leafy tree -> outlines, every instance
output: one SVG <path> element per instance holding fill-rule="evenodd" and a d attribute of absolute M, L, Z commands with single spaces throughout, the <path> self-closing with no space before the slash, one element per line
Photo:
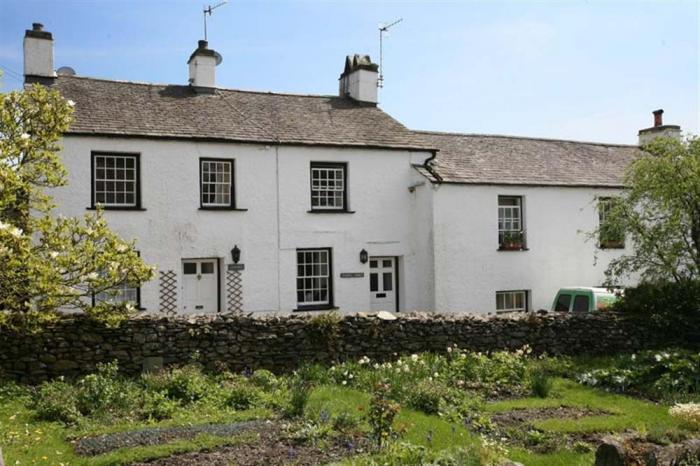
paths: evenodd
<path fill-rule="evenodd" d="M 73 103 L 62 98 L 57 91 L 36 84 L 27 89 L 0 95 L 0 265 L 0 324 L 34 328 L 57 317 L 59 308 L 81 310 L 102 321 L 113 324 L 134 312 L 133 304 L 102 302 L 92 305 L 92 297 L 99 292 L 114 293 L 114 287 L 124 284 L 137 286 L 153 277 L 153 270 L 140 259 L 133 246 L 109 230 L 100 210 L 87 214 L 81 219 L 52 215 L 54 204 L 46 189 L 66 185 L 66 173 L 59 156 L 61 134 L 68 129 L 72 119 Z"/>
<path fill-rule="evenodd" d="M 700 138 L 690 137 L 684 140 L 657 138 L 643 148 L 644 153 L 632 163 L 625 176 L 625 183 L 628 188 L 613 202 L 600 203 L 605 209 L 605 220 L 597 232 L 601 239 L 626 237 L 632 244 L 632 252 L 612 260 L 606 272 L 608 283 L 614 284 L 633 274 L 639 274 L 644 282 L 666 282 L 685 283 L 700 280 Z"/>

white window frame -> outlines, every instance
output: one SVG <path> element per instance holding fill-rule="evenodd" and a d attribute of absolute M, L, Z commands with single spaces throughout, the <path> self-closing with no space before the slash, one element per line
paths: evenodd
<path fill-rule="evenodd" d="M 128 154 L 95 152 L 92 154 L 93 162 L 93 182 L 92 186 L 93 206 L 98 204 L 107 207 L 114 207 L 131 208 L 138 207 L 139 203 L 139 159 L 137 154 Z M 117 202 L 116 195 L 123 194 L 125 200 L 127 194 L 133 195 L 133 202 Z M 105 202 L 108 194 L 114 195 L 114 202 Z M 126 167 L 126 160 L 133 160 L 133 167 Z M 113 167 L 107 167 L 107 160 L 114 160 Z M 126 189 L 126 183 L 132 183 L 133 187 L 130 191 Z M 117 167 L 117 161 L 124 161 L 124 167 Z M 98 183 L 103 183 L 103 189 L 97 190 Z M 126 178 L 129 172 L 133 173 L 131 178 Z M 100 161 L 105 162 L 102 167 L 98 166 Z M 118 177 L 121 169 L 122 178 Z M 102 176 L 98 176 L 101 170 L 103 172 Z M 107 186 L 113 186 L 113 189 L 108 189 Z M 103 197 L 102 201 L 98 199 L 101 195 Z M 124 186 L 120 186 L 123 182 Z"/>
<path fill-rule="evenodd" d="M 523 217 L 522 215 L 523 211 L 522 206 L 523 200 L 522 196 L 512 195 L 498 195 L 498 230 L 499 244 L 503 243 L 505 233 L 512 233 L 516 232 L 522 234 L 524 239 Z M 501 205 L 501 201 L 505 199 L 515 199 L 518 203 L 515 205 Z"/>
<path fill-rule="evenodd" d="M 346 202 L 347 194 L 347 164 L 343 163 L 335 163 L 311 162 L 311 177 L 310 181 L 311 187 L 311 210 L 335 210 L 342 211 L 347 210 Z M 327 176 L 332 173 L 334 175 L 332 180 Z M 321 175 L 326 174 L 325 180 Z M 325 200 L 325 205 L 321 202 Z"/>
<path fill-rule="evenodd" d="M 529 309 L 529 290 L 505 290 L 505 291 L 496 291 L 496 313 L 521 312 L 527 312 Z M 518 307 L 518 295 L 520 298 L 522 305 Z"/>
<path fill-rule="evenodd" d="M 130 302 L 134 304 L 134 306 L 139 307 L 140 293 L 139 287 L 134 287 L 125 282 L 109 289 L 95 294 L 95 303 L 100 302 L 119 303 Z"/>
<path fill-rule="evenodd" d="M 229 159 L 200 158 L 200 206 L 203 208 L 233 208 L 235 205 L 234 192 L 234 161 Z M 205 201 L 205 195 L 208 197 L 214 195 L 214 202 Z M 208 176 L 214 175 L 214 180 L 209 179 L 205 180 L 205 171 Z M 205 186 L 215 190 L 205 193 Z M 219 195 L 223 198 L 220 202 L 216 202 Z M 228 173 L 226 172 L 225 167 L 228 167 Z"/>
<path fill-rule="evenodd" d="M 296 290 L 297 294 L 297 305 L 299 309 L 314 309 L 312 308 L 326 309 L 332 307 L 333 299 L 332 266 L 332 250 L 329 248 L 296 249 L 297 261 L 297 272 L 296 276 L 297 280 Z M 321 299 L 319 294 L 315 299 L 314 294 L 317 292 L 322 293 L 325 289 L 325 299 Z"/>

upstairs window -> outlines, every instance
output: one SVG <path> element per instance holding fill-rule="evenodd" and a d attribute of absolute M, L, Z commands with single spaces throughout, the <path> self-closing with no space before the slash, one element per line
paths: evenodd
<path fill-rule="evenodd" d="M 92 207 L 99 203 L 106 208 L 140 208 L 139 163 L 138 154 L 99 153 L 92 153 Z"/>
<path fill-rule="evenodd" d="M 523 227 L 522 196 L 498 196 L 498 231 L 499 249 L 506 250 L 520 250 L 525 248 L 525 236 Z"/>
<path fill-rule="evenodd" d="M 311 207 L 312 211 L 347 211 L 347 165 L 343 163 L 329 163 L 311 162 Z"/>
<path fill-rule="evenodd" d="M 231 209 L 235 207 L 233 176 L 234 172 L 233 160 L 219 159 L 200 159 L 200 204 L 202 208 L 219 209 Z"/>
<path fill-rule="evenodd" d="M 496 308 L 497 312 L 524 312 L 528 311 L 528 291 L 524 290 L 518 290 L 516 291 L 500 291 L 496 293 Z"/>
<path fill-rule="evenodd" d="M 332 284 L 331 261 L 331 249 L 301 249 L 297 250 L 297 303 L 299 309 L 327 309 L 332 307 Z"/>
<path fill-rule="evenodd" d="M 624 232 L 621 228 L 610 221 L 609 219 L 611 211 L 618 205 L 619 200 L 615 198 L 600 198 L 598 202 L 599 224 L 599 239 L 600 247 L 604 249 L 620 249 L 625 247 L 625 237 Z"/>

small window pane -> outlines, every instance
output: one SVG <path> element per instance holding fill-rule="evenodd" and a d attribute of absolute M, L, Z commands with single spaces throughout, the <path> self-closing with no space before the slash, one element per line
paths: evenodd
<path fill-rule="evenodd" d="M 196 274 L 197 272 L 197 264 L 195 263 L 184 263 L 183 266 L 183 273 L 187 275 L 188 274 Z"/>
<path fill-rule="evenodd" d="M 214 273 L 214 263 L 212 262 L 205 262 L 201 263 L 201 273 L 204 274 L 210 274 Z"/>
<path fill-rule="evenodd" d="M 373 292 L 377 292 L 378 290 L 378 274 L 376 273 L 371 273 L 370 276 L 370 291 Z"/>
<path fill-rule="evenodd" d="M 377 268 L 378 266 L 378 261 L 376 260 L 371 260 L 370 263 L 370 268 Z"/>
<path fill-rule="evenodd" d="M 392 291 L 393 287 L 393 278 L 392 280 L 393 274 L 391 273 L 383 273 L 383 290 L 386 291 Z"/>
<path fill-rule="evenodd" d="M 393 263 L 393 261 L 389 259 L 390 260 L 383 260 L 383 267 L 392 267 Z"/>

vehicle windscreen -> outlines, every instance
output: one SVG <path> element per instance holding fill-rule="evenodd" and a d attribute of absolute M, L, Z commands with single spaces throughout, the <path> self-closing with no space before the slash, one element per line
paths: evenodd
<path fill-rule="evenodd" d="M 569 310 L 569 306 L 571 302 L 571 295 L 569 294 L 560 294 L 558 298 L 557 302 L 555 306 L 555 311 L 560 312 L 568 312 Z"/>

